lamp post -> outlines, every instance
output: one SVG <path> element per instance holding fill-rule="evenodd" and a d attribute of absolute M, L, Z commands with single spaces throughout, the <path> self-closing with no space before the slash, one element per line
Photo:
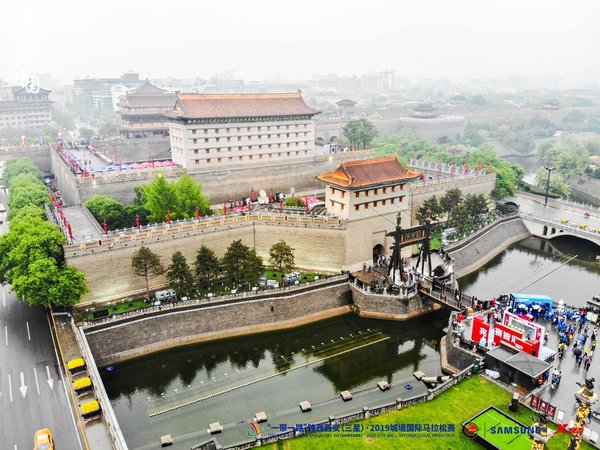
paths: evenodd
<path fill-rule="evenodd" d="M 544 205 L 547 206 L 548 196 L 549 191 L 549 187 L 551 172 L 555 170 L 557 168 L 553 167 L 548 167 L 544 166 L 544 169 L 548 171 L 547 184 L 546 183 L 545 201 Z"/>

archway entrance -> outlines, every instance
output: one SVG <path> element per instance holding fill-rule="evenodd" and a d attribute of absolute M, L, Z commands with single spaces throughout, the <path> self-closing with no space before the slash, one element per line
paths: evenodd
<path fill-rule="evenodd" d="M 373 247 L 373 264 L 376 265 L 379 260 L 383 257 L 385 256 L 385 249 L 383 245 L 382 244 L 378 244 Z"/>

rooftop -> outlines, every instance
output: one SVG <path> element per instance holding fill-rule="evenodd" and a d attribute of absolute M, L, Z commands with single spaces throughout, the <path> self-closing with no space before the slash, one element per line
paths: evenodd
<path fill-rule="evenodd" d="M 167 114 L 172 118 L 224 118 L 247 117 L 258 117 L 300 115 L 314 115 L 320 112 L 307 106 L 302 97 L 300 92 L 288 93 L 248 94 L 178 94 L 174 112 Z"/>
<path fill-rule="evenodd" d="M 551 368 L 551 365 L 536 357 L 524 352 L 513 350 L 505 346 L 501 346 L 487 352 L 487 355 L 497 360 L 501 361 L 519 371 L 533 378 L 537 378 L 541 374 Z"/>
<path fill-rule="evenodd" d="M 419 177 L 422 173 L 407 168 L 394 157 L 385 157 L 358 161 L 344 162 L 335 170 L 317 177 L 320 180 L 326 183 L 349 188 L 368 186 L 386 183 L 390 183 L 410 180 Z"/>

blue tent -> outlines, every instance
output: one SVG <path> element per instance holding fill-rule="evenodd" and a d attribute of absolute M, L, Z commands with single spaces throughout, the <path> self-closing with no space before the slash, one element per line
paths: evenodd
<path fill-rule="evenodd" d="M 552 313 L 553 304 L 553 300 L 551 297 L 544 295 L 537 295 L 518 293 L 511 293 L 510 297 L 513 302 L 513 309 L 518 305 L 524 305 L 529 308 L 538 305 L 540 309 L 544 312 Z"/>

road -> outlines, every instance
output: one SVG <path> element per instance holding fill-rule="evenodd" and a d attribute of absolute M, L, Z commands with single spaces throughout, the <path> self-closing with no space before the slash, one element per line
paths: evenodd
<path fill-rule="evenodd" d="M 27 303 L 16 299 L 9 286 L 0 286 L 0 450 L 20 450 L 33 448 L 33 437 L 36 430 L 47 427 L 51 429 L 54 435 L 56 448 L 61 450 L 82 449 L 78 431 L 75 422 L 60 368 L 50 329 L 50 325 L 45 309 L 40 307 L 29 307 Z M 0 224 L 0 233 L 7 232 L 7 223 Z M 0 203 L 6 204 L 5 194 L 0 192 Z"/>
<path fill-rule="evenodd" d="M 565 205 L 549 199 L 548 206 L 544 206 L 544 198 L 520 194 L 516 194 L 514 198 L 510 200 L 520 205 L 520 211 L 532 214 L 536 216 L 552 220 L 556 220 L 567 219 L 571 225 L 578 225 L 582 223 L 587 224 L 589 230 L 600 228 L 600 217 L 597 211 L 593 209 L 589 211 L 574 205 Z M 586 212 L 590 212 L 590 217 L 585 217 Z"/>

